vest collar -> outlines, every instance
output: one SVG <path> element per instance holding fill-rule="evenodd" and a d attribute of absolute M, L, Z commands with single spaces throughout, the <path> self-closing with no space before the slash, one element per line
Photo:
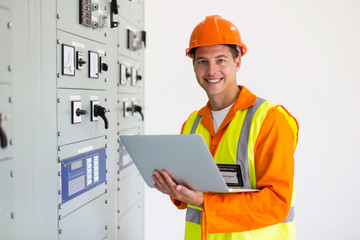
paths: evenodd
<path fill-rule="evenodd" d="M 228 125 L 228 124 L 235 116 L 237 111 L 246 109 L 254 105 L 256 100 L 256 96 L 247 89 L 246 87 L 239 85 L 240 91 L 239 95 L 231 109 L 221 125 L 218 131 L 219 133 L 222 128 L 223 128 Z M 201 123 L 209 132 L 211 136 L 215 136 L 212 118 L 211 107 L 209 101 L 208 101 L 206 105 L 206 106 L 199 110 L 198 115 L 202 115 Z"/>

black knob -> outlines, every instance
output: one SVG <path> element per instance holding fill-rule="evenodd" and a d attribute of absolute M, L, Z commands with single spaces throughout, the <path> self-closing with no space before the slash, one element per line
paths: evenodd
<path fill-rule="evenodd" d="M 102 71 L 106 72 L 108 69 L 108 65 L 106 63 L 102 63 L 101 66 Z"/>
<path fill-rule="evenodd" d="M 83 115 L 87 114 L 87 111 L 86 110 L 82 110 L 79 108 L 77 108 L 76 113 L 77 116 Z"/>
<path fill-rule="evenodd" d="M 83 58 L 82 59 L 81 57 L 78 61 L 78 64 L 81 66 L 87 63 L 86 62 Z"/>
<path fill-rule="evenodd" d="M 0 144 L 1 148 L 6 148 L 7 146 L 7 138 L 5 133 L 2 128 L 1 123 L 2 119 L 2 115 L 0 113 Z"/>
<path fill-rule="evenodd" d="M 137 80 L 142 80 L 142 76 L 141 75 L 137 75 Z"/>
<path fill-rule="evenodd" d="M 110 112 L 110 111 L 103 107 L 99 105 L 94 105 L 94 115 L 95 117 L 99 116 L 104 120 L 105 128 L 106 129 L 108 129 L 108 121 L 105 115 L 106 112 Z"/>
<path fill-rule="evenodd" d="M 130 111 L 134 113 L 138 112 L 141 116 L 142 117 L 142 121 L 144 121 L 144 116 L 142 112 L 142 107 L 138 105 L 134 104 L 133 103 L 132 107 L 127 107 L 126 110 L 127 112 L 131 112 Z"/>

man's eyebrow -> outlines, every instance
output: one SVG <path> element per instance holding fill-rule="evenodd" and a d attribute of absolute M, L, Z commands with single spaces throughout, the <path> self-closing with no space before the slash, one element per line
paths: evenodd
<path fill-rule="evenodd" d="M 225 55 L 219 55 L 214 58 L 229 58 Z"/>
<path fill-rule="evenodd" d="M 207 60 L 205 59 L 207 58 L 203 57 L 199 56 L 201 57 L 196 57 L 195 61 L 202 60 Z"/>

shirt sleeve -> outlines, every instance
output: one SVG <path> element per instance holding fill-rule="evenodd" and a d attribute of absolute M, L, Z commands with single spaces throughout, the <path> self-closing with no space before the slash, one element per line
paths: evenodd
<path fill-rule="evenodd" d="M 209 233 L 239 232 L 253 230 L 283 222 L 286 219 L 289 212 L 292 200 L 294 175 L 294 152 L 297 140 L 297 123 L 296 126 L 296 134 L 293 128 L 289 123 L 286 117 L 291 117 L 293 121 L 297 122 L 291 115 L 285 116 L 281 113 L 277 107 L 273 107 L 269 112 L 263 124 L 257 139 L 254 150 L 255 160 L 256 188 L 261 190 L 257 192 L 230 193 L 208 193 L 204 194 L 205 223 Z"/>

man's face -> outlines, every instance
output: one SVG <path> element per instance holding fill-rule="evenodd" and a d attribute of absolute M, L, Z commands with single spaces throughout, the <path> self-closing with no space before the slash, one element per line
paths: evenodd
<path fill-rule="evenodd" d="M 240 67 L 241 59 L 239 56 L 234 60 L 231 52 L 229 47 L 224 45 L 211 45 L 197 48 L 196 51 L 195 58 L 193 62 L 194 71 L 198 82 L 201 87 L 205 90 L 209 98 L 220 96 L 224 97 L 228 94 L 234 92 L 232 91 L 237 91 L 236 73 Z"/>

